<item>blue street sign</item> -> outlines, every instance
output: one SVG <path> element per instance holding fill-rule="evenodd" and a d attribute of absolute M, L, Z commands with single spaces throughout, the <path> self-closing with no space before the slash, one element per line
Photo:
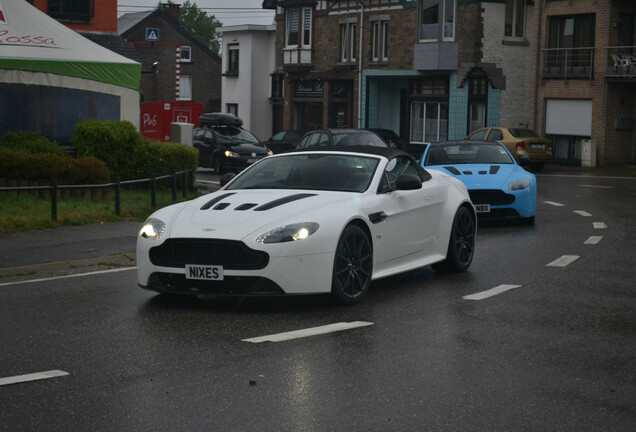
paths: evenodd
<path fill-rule="evenodd" d="M 146 28 L 146 41 L 158 41 L 159 39 L 159 29 L 157 28 Z"/>

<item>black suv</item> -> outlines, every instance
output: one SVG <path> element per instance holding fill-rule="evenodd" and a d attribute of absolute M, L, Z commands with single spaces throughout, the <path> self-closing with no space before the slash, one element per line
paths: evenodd
<path fill-rule="evenodd" d="M 195 129 L 193 135 L 193 145 L 199 152 L 199 165 L 203 167 L 209 167 L 214 169 L 216 173 L 221 174 L 228 172 L 238 172 L 260 159 L 273 153 L 247 130 L 241 127 L 243 123 L 241 119 L 233 115 L 224 113 L 206 113 L 199 117 L 199 128 Z"/>

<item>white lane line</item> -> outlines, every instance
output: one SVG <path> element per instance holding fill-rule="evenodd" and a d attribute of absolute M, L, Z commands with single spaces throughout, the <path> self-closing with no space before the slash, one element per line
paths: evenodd
<path fill-rule="evenodd" d="M 469 300 L 482 300 L 505 292 L 514 289 L 519 288 L 522 286 L 520 285 L 503 284 L 489 290 L 461 297 L 464 299 Z"/>
<path fill-rule="evenodd" d="M 194 182 L 199 183 L 212 184 L 219 185 L 220 183 L 219 181 L 215 181 L 201 180 L 197 180 Z"/>
<path fill-rule="evenodd" d="M 581 256 L 573 255 L 564 255 L 556 260 L 546 265 L 546 266 L 557 267 L 565 267 L 570 264 L 579 259 L 580 257 Z"/>
<path fill-rule="evenodd" d="M 0 283 L 0 287 L 30 283 L 43 282 L 55 280 L 62 279 L 87 276 L 99 274 L 111 273 L 132 270 L 137 269 L 136 265 L 131 267 L 120 268 L 90 272 L 59 276 L 18 281 L 10 282 Z"/>
<path fill-rule="evenodd" d="M 609 189 L 613 187 L 611 186 L 591 185 L 586 184 L 580 184 L 576 186 L 581 187 L 596 188 Z"/>
<path fill-rule="evenodd" d="M 593 244 L 593 245 L 597 244 L 602 240 L 603 236 L 591 236 L 583 243 L 586 244 Z"/>
<path fill-rule="evenodd" d="M 360 327 L 369 326 L 375 324 L 370 322 L 357 321 L 355 322 L 341 322 L 328 325 L 305 329 L 270 335 L 259 337 L 244 339 L 241 341 L 254 343 L 269 342 L 278 342 L 307 337 L 356 328 Z"/>
<path fill-rule="evenodd" d="M 10 385 L 12 384 L 28 382 L 39 380 L 47 379 L 69 375 L 69 373 L 64 371 L 58 370 L 52 370 L 50 371 L 42 372 L 4 378 L 0 378 L 0 386 Z"/>
<path fill-rule="evenodd" d="M 590 179 L 591 176 L 595 179 L 603 178 L 604 179 L 615 179 L 632 180 L 636 180 L 636 177 L 616 176 L 604 176 L 574 175 L 552 174 L 536 174 L 536 176 L 541 177 L 545 176 L 546 177 L 554 177 L 577 178 L 583 178 Z"/>
<path fill-rule="evenodd" d="M 602 222 L 593 222 L 594 229 L 606 229 L 607 227 L 606 223 Z"/>
<path fill-rule="evenodd" d="M 565 205 L 560 203 L 551 201 L 544 201 L 544 203 L 554 206 L 558 207 L 562 207 Z"/>
<path fill-rule="evenodd" d="M 593 215 L 585 211 L 581 210 L 575 210 L 574 213 L 576 213 L 582 216 L 586 217 L 590 217 Z"/>

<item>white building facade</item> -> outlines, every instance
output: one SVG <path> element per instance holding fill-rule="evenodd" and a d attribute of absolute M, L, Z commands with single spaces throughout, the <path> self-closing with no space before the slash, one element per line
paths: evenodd
<path fill-rule="evenodd" d="M 226 26 L 221 28 L 222 38 L 222 111 L 235 114 L 243 120 L 243 128 L 250 130 L 259 140 L 266 140 L 272 136 L 273 128 L 273 110 L 270 102 L 271 92 L 271 75 L 275 69 L 275 47 L 276 29 L 275 25 L 250 25 Z"/>

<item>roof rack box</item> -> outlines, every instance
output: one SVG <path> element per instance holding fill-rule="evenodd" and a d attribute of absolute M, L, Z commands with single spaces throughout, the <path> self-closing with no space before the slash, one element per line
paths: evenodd
<path fill-rule="evenodd" d="M 241 119 L 231 114 L 225 113 L 204 113 L 199 118 L 199 125 L 202 126 L 235 126 L 239 127 L 242 126 L 243 122 Z"/>

